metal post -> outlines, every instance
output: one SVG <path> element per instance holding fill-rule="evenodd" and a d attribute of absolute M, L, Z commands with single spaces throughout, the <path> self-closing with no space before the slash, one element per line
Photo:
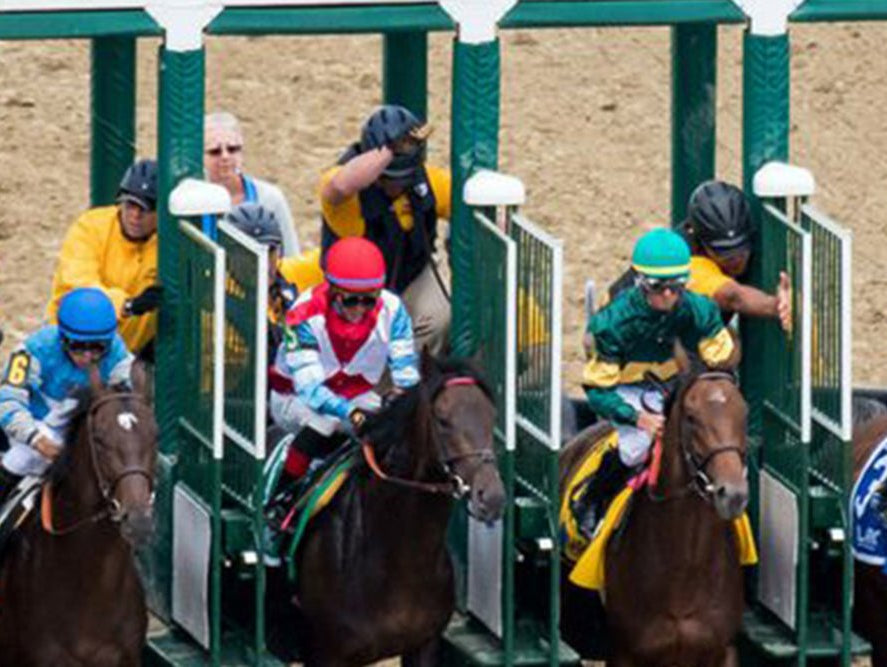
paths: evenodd
<path fill-rule="evenodd" d="M 716 158 L 717 24 L 690 23 L 674 26 L 672 30 L 672 192 L 671 218 L 672 225 L 680 224 L 685 218 L 688 199 L 698 184 L 714 177 Z"/>
<path fill-rule="evenodd" d="M 451 337 L 454 354 L 469 355 L 477 347 L 473 321 L 475 304 L 474 273 L 471 250 L 473 243 L 471 212 L 462 199 L 462 189 L 467 179 L 478 168 L 495 169 L 497 165 L 500 94 L 500 48 L 497 40 L 478 44 L 468 44 L 456 41 L 453 50 L 452 135 L 451 144 L 452 194 L 452 247 L 451 254 L 453 290 L 452 309 L 453 323 Z"/>
<path fill-rule="evenodd" d="M 159 169 L 158 232 L 159 240 L 158 274 L 164 287 L 163 302 L 160 309 L 156 345 L 156 393 L 155 412 L 160 430 L 159 475 L 165 478 L 158 481 L 156 507 L 159 519 L 156 546 L 152 557 L 155 567 L 156 584 L 146 588 L 156 591 L 159 599 L 151 601 L 151 608 L 162 613 L 169 608 L 171 575 L 172 511 L 172 491 L 175 475 L 174 462 L 177 451 L 177 428 L 182 404 L 178 389 L 181 364 L 177 312 L 179 305 L 179 233 L 176 221 L 168 210 L 168 195 L 177 182 L 187 176 L 199 176 L 202 172 L 204 85 L 205 56 L 203 48 L 190 51 L 171 51 L 161 46 L 159 61 L 158 163 Z"/>
<path fill-rule="evenodd" d="M 769 160 L 787 160 L 789 128 L 789 59 L 790 51 L 788 35 L 760 36 L 746 32 L 744 37 L 743 110 L 743 175 L 744 189 L 752 204 L 753 221 L 759 228 L 761 204 L 754 196 L 752 182 L 755 172 Z M 745 317 L 742 322 L 742 346 L 743 350 L 742 377 L 743 392 L 749 404 L 749 430 L 754 437 L 761 434 L 762 391 L 759 376 L 765 365 L 762 341 L 764 322 Z M 748 272 L 748 282 L 769 291 L 773 290 L 773 285 L 761 285 L 764 249 L 759 232 L 754 237 L 753 253 Z"/>
<path fill-rule="evenodd" d="M 427 76 L 428 42 L 427 32 L 413 31 L 386 33 L 383 39 L 383 98 L 386 104 L 397 104 L 406 107 L 421 119 L 427 119 Z"/>
<path fill-rule="evenodd" d="M 114 202 L 121 177 L 134 158 L 135 152 L 136 49 L 136 39 L 132 37 L 109 37 L 93 38 L 91 49 L 91 126 L 90 202 L 92 206 L 108 205 Z"/>

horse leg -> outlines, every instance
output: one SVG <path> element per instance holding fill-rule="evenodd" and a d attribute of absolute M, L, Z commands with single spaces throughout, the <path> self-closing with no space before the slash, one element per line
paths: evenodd
<path fill-rule="evenodd" d="M 435 637 L 417 649 L 401 656 L 401 667 L 436 667 L 439 663 L 440 641 L 440 637 Z"/>

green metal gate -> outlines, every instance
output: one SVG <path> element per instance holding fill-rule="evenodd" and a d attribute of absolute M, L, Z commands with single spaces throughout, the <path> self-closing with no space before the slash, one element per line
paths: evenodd
<path fill-rule="evenodd" d="M 753 664 L 806 664 L 810 658 L 838 657 L 843 665 L 851 665 L 851 653 L 862 647 L 850 632 L 852 571 L 847 511 L 851 476 L 851 325 L 850 234 L 809 205 L 797 206 L 795 222 L 774 205 L 765 204 L 762 212 L 763 284 L 767 290 L 778 284 L 780 270 L 788 272 L 792 289 L 793 330 L 785 335 L 773 320 L 762 325 L 765 367 L 761 369 L 763 394 L 762 443 L 758 484 L 758 528 L 761 562 L 758 574 L 758 603 L 746 617 L 745 633 L 759 652 Z"/>

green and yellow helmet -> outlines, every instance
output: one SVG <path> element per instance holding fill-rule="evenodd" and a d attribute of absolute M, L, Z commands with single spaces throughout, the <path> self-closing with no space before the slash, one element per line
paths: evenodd
<path fill-rule="evenodd" d="M 646 277 L 665 280 L 672 279 L 685 279 L 689 276 L 691 252 L 688 245 L 681 235 L 671 229 L 657 228 L 646 233 L 636 242 L 632 255 L 632 268 L 640 275 Z"/>

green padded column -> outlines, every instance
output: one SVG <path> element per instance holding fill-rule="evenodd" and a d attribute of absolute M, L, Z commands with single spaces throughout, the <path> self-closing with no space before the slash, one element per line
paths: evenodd
<path fill-rule="evenodd" d="M 177 449 L 177 423 L 183 398 L 179 393 L 179 376 L 183 361 L 179 357 L 177 312 L 179 297 L 179 234 L 176 221 L 168 212 L 168 196 L 175 184 L 185 176 L 202 176 L 205 53 L 203 49 L 181 52 L 170 51 L 161 47 L 159 60 L 158 161 L 160 170 L 158 212 L 159 256 L 159 277 L 164 286 L 163 302 L 160 310 L 156 348 L 155 412 L 160 430 L 160 450 L 156 504 L 157 522 L 157 537 L 152 555 L 154 584 L 145 588 L 156 595 L 149 602 L 152 610 L 162 615 L 168 614 L 171 577 L 172 515 L 172 489 L 175 479 L 174 456 Z M 212 636 L 219 637 L 214 627 Z"/>
<path fill-rule="evenodd" d="M 675 226 L 684 220 L 689 197 L 698 183 L 714 177 L 716 160 L 717 24 L 691 23 L 674 26 L 672 32 L 672 189 L 671 222 Z"/>
<path fill-rule="evenodd" d="M 471 260 L 473 239 L 470 211 L 464 204 L 462 194 L 464 184 L 474 171 L 481 168 L 497 169 L 500 92 L 500 48 L 498 40 L 476 45 L 456 42 L 453 51 L 452 133 L 451 144 L 452 194 L 451 262 L 452 266 L 452 312 L 453 322 L 451 338 L 454 354 L 467 355 L 476 350 L 476 337 L 473 326 L 474 298 L 474 272 Z"/>
<path fill-rule="evenodd" d="M 743 105 L 743 178 L 744 190 L 751 200 L 754 224 L 760 225 L 760 202 L 753 196 L 752 181 L 757 169 L 770 160 L 788 160 L 789 116 L 790 47 L 788 35 L 774 36 L 757 36 L 746 32 L 744 39 Z M 750 407 L 749 426 L 751 435 L 759 435 L 761 431 L 762 390 L 759 375 L 764 367 L 761 321 L 756 321 L 752 318 L 743 318 L 741 330 L 743 351 L 742 374 L 742 388 Z M 761 285 L 762 253 L 767 251 L 761 244 L 761 235 L 756 233 L 753 256 L 749 268 L 748 281 L 772 293 L 773 285 Z"/>
<path fill-rule="evenodd" d="M 91 126 L 90 200 L 93 207 L 114 203 L 119 183 L 124 172 L 134 159 L 135 148 L 136 56 L 136 39 L 132 37 L 112 37 L 93 38 L 91 48 Z"/>
<path fill-rule="evenodd" d="M 427 87 L 428 38 L 426 32 L 415 31 L 385 33 L 383 44 L 383 99 L 386 104 L 399 104 L 409 109 L 421 119 L 427 120 Z"/>

